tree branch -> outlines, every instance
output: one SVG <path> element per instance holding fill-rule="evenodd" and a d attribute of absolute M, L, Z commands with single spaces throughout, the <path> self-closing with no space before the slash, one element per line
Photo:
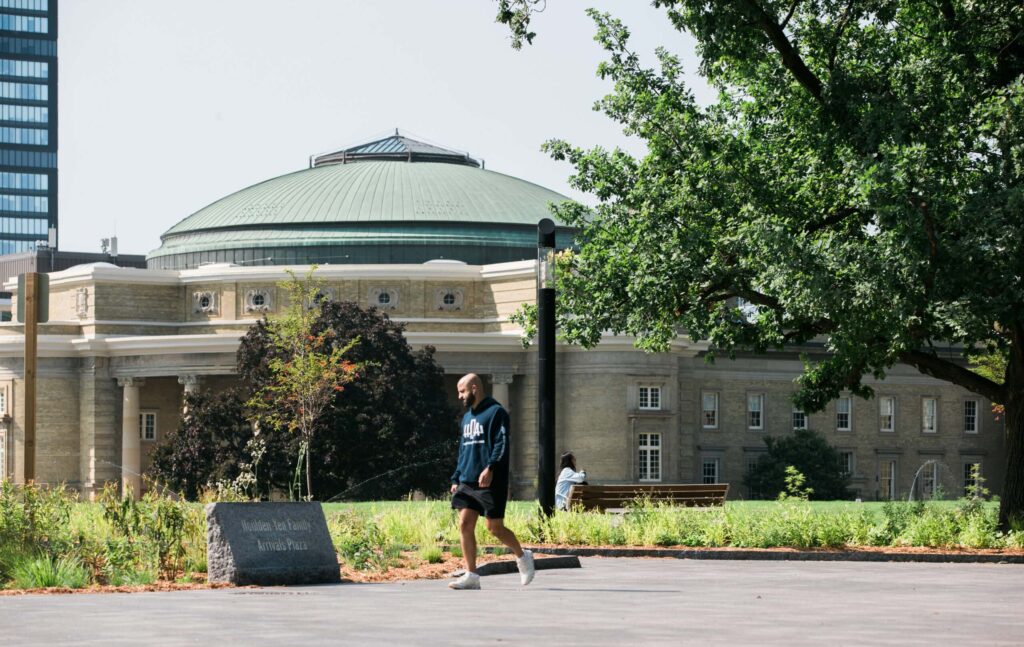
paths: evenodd
<path fill-rule="evenodd" d="M 940 358 L 933 354 L 918 350 L 901 352 L 899 358 L 902 362 L 915 367 L 921 372 L 935 378 L 956 384 L 981 395 L 996 403 L 1003 403 L 1006 399 L 1006 388 L 958 364 Z"/>
<path fill-rule="evenodd" d="M 783 31 L 785 29 L 794 14 L 796 9 L 799 4 L 799 0 L 793 0 L 793 1 L 787 14 L 783 21 L 781 22 L 780 27 Z"/>
<path fill-rule="evenodd" d="M 786 332 L 783 336 L 784 343 L 789 343 L 794 340 L 806 337 L 811 337 L 832 332 L 835 327 L 834 322 L 827 318 L 816 321 L 808 322 Z"/>
<path fill-rule="evenodd" d="M 742 3 L 753 16 L 757 24 L 767 36 L 781 56 L 783 65 L 790 71 L 797 80 L 819 103 L 823 103 L 822 90 L 822 83 L 806 65 L 786 35 L 779 23 L 761 7 L 759 3 L 754 0 L 742 0 Z"/>
<path fill-rule="evenodd" d="M 929 245 L 929 264 L 928 271 L 925 277 L 925 293 L 930 299 L 932 293 L 937 272 L 938 250 L 939 241 L 935 229 L 935 224 L 926 203 L 922 202 L 919 207 L 923 217 L 924 229 Z"/>
<path fill-rule="evenodd" d="M 843 33 L 850 22 L 853 15 L 852 11 L 856 0 L 849 0 L 845 8 L 838 24 L 829 55 L 829 67 L 830 73 L 834 70 L 835 64 L 835 60 L 838 55 L 839 44 Z"/>
<path fill-rule="evenodd" d="M 861 212 L 858 207 L 843 207 L 816 222 L 806 224 L 803 229 L 804 233 L 812 234 L 840 223 L 850 216 Z"/>

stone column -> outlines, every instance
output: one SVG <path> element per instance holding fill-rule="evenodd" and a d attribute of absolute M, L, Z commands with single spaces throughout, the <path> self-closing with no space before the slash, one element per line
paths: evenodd
<path fill-rule="evenodd" d="M 509 388 L 513 381 L 514 375 L 510 373 L 504 374 L 499 373 L 491 375 L 492 388 L 491 389 L 491 396 L 501 404 L 507 411 L 511 412 Z"/>
<path fill-rule="evenodd" d="M 140 411 L 140 388 L 144 382 L 141 378 L 128 378 L 118 378 L 118 383 L 123 389 L 122 426 L 122 456 L 121 461 L 122 479 L 122 492 L 126 491 L 129 486 L 137 499 L 141 493 L 141 474 Z"/>
<path fill-rule="evenodd" d="M 499 373 L 495 374 L 491 374 L 491 396 L 498 402 L 511 414 L 511 409 L 509 388 L 513 381 L 514 375 L 510 373 Z M 510 455 L 510 466 L 509 471 L 508 494 L 509 498 L 512 498 L 518 461 L 514 460 L 513 455 Z"/>
<path fill-rule="evenodd" d="M 183 413 L 187 413 L 188 409 L 187 404 L 184 403 L 185 395 L 194 394 L 198 392 L 201 384 L 201 376 L 193 374 L 179 375 L 177 381 L 184 387 L 183 392 Z"/>

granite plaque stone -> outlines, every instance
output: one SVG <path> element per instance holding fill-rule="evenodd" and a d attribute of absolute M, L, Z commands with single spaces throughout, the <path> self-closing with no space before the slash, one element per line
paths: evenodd
<path fill-rule="evenodd" d="M 321 505 L 315 502 L 261 502 L 257 503 L 213 503 L 206 506 L 208 545 L 208 578 L 210 582 L 228 582 L 239 585 L 266 585 L 330 583 L 340 582 L 339 566 Z"/>

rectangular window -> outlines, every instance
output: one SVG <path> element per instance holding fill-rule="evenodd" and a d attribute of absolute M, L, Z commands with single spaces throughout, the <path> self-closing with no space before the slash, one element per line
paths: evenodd
<path fill-rule="evenodd" d="M 973 434 L 978 433 L 978 414 L 979 404 L 978 400 L 966 400 L 964 403 L 964 433 Z"/>
<path fill-rule="evenodd" d="M 48 122 L 48 108 L 37 106 L 29 106 L 2 104 L 0 107 L 0 120 L 5 121 L 29 122 L 40 123 L 44 124 Z"/>
<path fill-rule="evenodd" d="M 42 11 L 47 11 L 47 0 L 0 0 L 0 7 L 16 9 Z"/>
<path fill-rule="evenodd" d="M 716 458 L 706 458 L 702 460 L 702 483 L 707 484 L 714 484 L 719 482 L 719 477 L 720 459 Z"/>
<path fill-rule="evenodd" d="M 6 395 L 7 395 L 6 388 L 0 386 L 0 416 L 8 414 L 7 400 Z"/>
<path fill-rule="evenodd" d="M 16 211 L 27 212 L 44 213 L 49 209 L 48 197 L 38 196 L 28 196 L 0 194 L 0 210 L 7 211 Z"/>
<path fill-rule="evenodd" d="M 937 406 L 937 398 L 924 398 L 922 402 L 922 432 L 927 433 L 937 433 L 937 417 L 938 413 Z"/>
<path fill-rule="evenodd" d="M 13 99 L 44 101 L 48 101 L 48 87 L 45 85 L 22 83 L 8 82 L 0 82 L 0 97 L 4 98 Z"/>
<path fill-rule="evenodd" d="M 756 470 L 760 456 L 765 454 L 762 452 L 750 452 L 745 454 L 746 474 L 750 475 Z M 748 487 L 748 497 L 751 499 L 758 499 L 762 498 L 761 492 L 753 486 Z"/>
<path fill-rule="evenodd" d="M 719 402 L 717 393 L 704 393 L 702 396 L 702 413 L 701 415 L 703 428 L 708 429 L 718 428 L 718 414 Z"/>
<path fill-rule="evenodd" d="M 640 481 L 661 481 L 661 433 L 640 433 L 638 437 L 638 475 Z"/>
<path fill-rule="evenodd" d="M 0 14 L 0 30 L 25 32 L 34 33 L 47 33 L 48 29 L 48 19 L 44 17 L 36 17 L 4 14 Z"/>
<path fill-rule="evenodd" d="M 794 407 L 792 411 L 792 428 L 795 430 L 800 430 L 807 429 L 807 417 L 804 411 Z"/>
<path fill-rule="evenodd" d="M 661 386 L 639 386 L 639 408 L 642 410 L 661 410 Z"/>
<path fill-rule="evenodd" d="M 895 500 L 896 496 L 896 486 L 897 464 L 896 459 L 885 458 L 881 458 L 879 465 L 879 497 L 883 500 Z"/>
<path fill-rule="evenodd" d="M 8 59 L 0 59 L 0 75 L 6 76 L 44 78 L 48 78 L 48 62 L 42 62 Z"/>
<path fill-rule="evenodd" d="M 855 465 L 855 456 L 853 451 L 841 451 L 840 453 L 842 469 L 842 473 L 847 477 L 851 477 L 854 475 Z"/>
<path fill-rule="evenodd" d="M 880 431 L 885 432 L 893 432 L 895 424 L 895 398 L 891 397 L 880 397 L 879 402 Z"/>
<path fill-rule="evenodd" d="M 36 145 L 47 145 L 49 140 L 49 134 L 47 130 L 41 129 L 6 127 L 0 127 L 0 143 L 13 144 Z"/>
<path fill-rule="evenodd" d="M 921 497 L 923 500 L 934 499 L 937 495 L 937 485 L 939 484 L 938 463 L 932 462 L 925 466 L 921 473 Z"/>
<path fill-rule="evenodd" d="M 981 470 L 982 466 L 980 462 L 974 461 L 963 462 L 963 483 L 965 496 L 973 496 L 979 494 L 977 491 L 980 485 L 981 479 Z"/>
<path fill-rule="evenodd" d="M 140 439 L 144 441 L 152 441 L 156 440 L 156 412 L 152 411 L 140 412 Z"/>
<path fill-rule="evenodd" d="M 837 399 L 836 410 L 836 427 L 838 431 L 851 431 L 851 414 L 852 402 L 850 397 L 841 397 Z"/>
<path fill-rule="evenodd" d="M 764 429 L 764 424 L 763 416 L 764 410 L 764 394 L 750 394 L 748 397 L 748 428 L 757 430 Z"/>
<path fill-rule="evenodd" d="M 0 188 L 30 190 L 48 190 L 48 176 L 44 174 L 35 174 L 4 172 L 0 172 Z"/>

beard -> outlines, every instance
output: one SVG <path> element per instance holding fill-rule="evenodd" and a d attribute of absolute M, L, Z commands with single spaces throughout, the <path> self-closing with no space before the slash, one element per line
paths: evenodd
<path fill-rule="evenodd" d="M 468 393 L 462 400 L 463 405 L 467 408 L 471 408 L 476 402 L 476 395 L 473 393 Z"/>

